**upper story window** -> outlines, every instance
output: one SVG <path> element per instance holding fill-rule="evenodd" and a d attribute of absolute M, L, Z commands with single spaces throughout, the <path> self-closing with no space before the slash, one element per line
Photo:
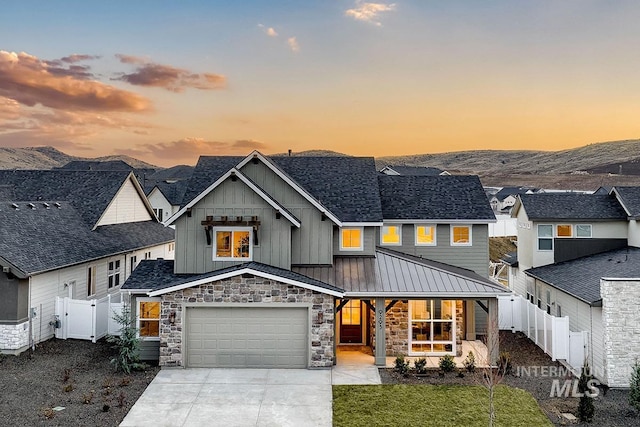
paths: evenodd
<path fill-rule="evenodd" d="M 108 262 L 108 288 L 118 287 L 120 284 L 120 260 L 116 260 Z"/>
<path fill-rule="evenodd" d="M 138 335 L 144 340 L 150 340 L 159 339 L 159 332 L 161 308 L 161 303 L 159 300 L 147 298 L 140 298 L 138 301 L 137 311 L 138 327 Z"/>
<path fill-rule="evenodd" d="M 153 210 L 157 217 L 159 221 L 163 221 L 164 215 L 163 209 L 161 208 L 154 208 Z"/>
<path fill-rule="evenodd" d="M 415 225 L 415 244 L 418 246 L 424 246 L 422 245 L 431 246 L 436 245 L 436 229 L 435 225 Z"/>
<path fill-rule="evenodd" d="M 137 257 L 136 255 L 132 255 L 130 258 L 130 272 L 133 272 L 137 265 Z"/>
<path fill-rule="evenodd" d="M 354 228 L 342 228 L 340 231 L 340 250 L 355 251 L 360 251 L 364 249 L 363 240 L 363 227 L 356 227 Z"/>
<path fill-rule="evenodd" d="M 252 238 L 252 228 L 247 228 L 240 227 L 236 228 L 214 228 L 213 230 L 215 235 L 213 251 L 213 260 L 251 260 L 253 255 Z"/>
<path fill-rule="evenodd" d="M 559 224 L 557 225 L 556 226 L 556 236 L 560 238 L 569 238 L 573 237 L 573 229 L 572 225 L 568 224 Z"/>
<path fill-rule="evenodd" d="M 96 294 L 96 266 L 90 266 L 87 271 L 87 294 L 88 296 L 92 296 Z"/>
<path fill-rule="evenodd" d="M 540 224 L 537 226 L 538 242 L 538 251 L 549 251 L 553 250 L 553 226 L 546 224 Z"/>
<path fill-rule="evenodd" d="M 381 245 L 401 245 L 401 225 L 386 225 L 382 227 L 381 238 Z"/>
<path fill-rule="evenodd" d="M 459 226 L 451 226 L 451 245 L 456 246 L 471 246 L 472 242 L 472 231 L 471 226 Z"/>
<path fill-rule="evenodd" d="M 579 238 L 591 238 L 592 236 L 592 226 L 589 224 L 580 224 L 576 225 L 576 237 Z"/>

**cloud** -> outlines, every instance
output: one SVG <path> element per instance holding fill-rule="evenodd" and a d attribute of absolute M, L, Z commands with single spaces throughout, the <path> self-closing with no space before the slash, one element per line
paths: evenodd
<path fill-rule="evenodd" d="M 139 57 L 120 54 L 115 55 L 122 63 L 136 65 L 135 72 L 127 74 L 124 73 L 113 80 L 125 81 L 132 85 L 163 88 L 170 91 L 177 92 L 181 92 L 188 88 L 193 88 L 203 90 L 212 90 L 226 88 L 226 77 L 222 75 L 210 73 L 197 74 L 188 70 L 151 62 Z"/>
<path fill-rule="evenodd" d="M 258 24 L 258 27 L 262 29 L 264 33 L 270 37 L 277 37 L 278 35 L 277 31 L 272 27 L 267 27 L 262 24 Z"/>
<path fill-rule="evenodd" d="M 203 138 L 189 137 L 175 141 L 163 143 L 151 144 L 144 144 L 135 148 L 118 150 L 118 153 L 125 154 L 135 157 L 147 158 L 150 156 L 163 160 L 170 160 L 174 163 L 185 160 L 194 163 L 200 155 L 245 155 L 254 150 L 262 150 L 267 148 L 267 145 L 259 141 L 253 140 L 239 140 L 232 142 L 210 141 Z"/>
<path fill-rule="evenodd" d="M 393 11 L 397 8 L 395 3 L 388 4 L 384 3 L 372 3 L 364 2 L 361 0 L 356 0 L 355 8 L 349 9 L 345 11 L 345 15 L 353 18 L 357 20 L 368 22 L 378 26 L 383 25 L 379 22 L 378 18 L 381 13 Z"/>
<path fill-rule="evenodd" d="M 300 51 L 300 47 L 295 36 L 287 39 L 287 42 L 290 49 L 294 52 L 296 52 L 296 53 Z"/>
<path fill-rule="evenodd" d="M 52 65 L 36 57 L 23 52 L 19 53 L 0 51 L 0 96 L 12 99 L 24 105 L 31 106 L 40 105 L 55 109 L 78 111 L 86 110 L 91 111 L 115 111 L 136 112 L 149 110 L 152 106 L 149 100 L 135 93 L 118 89 L 98 81 L 88 80 L 91 76 L 87 68 L 83 66 L 65 68 Z"/>

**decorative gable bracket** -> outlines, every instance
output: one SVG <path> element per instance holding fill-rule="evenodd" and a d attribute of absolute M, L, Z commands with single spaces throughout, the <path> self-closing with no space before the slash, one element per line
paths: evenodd
<path fill-rule="evenodd" d="M 259 245 L 258 236 L 258 231 L 260 224 L 257 216 L 252 216 L 248 217 L 242 216 L 231 216 L 233 217 L 223 216 L 217 217 L 211 216 L 207 216 L 205 220 L 201 221 L 201 225 L 203 225 L 206 233 L 207 245 L 212 245 L 212 228 L 221 226 L 228 227 L 253 227 L 253 245 Z"/>

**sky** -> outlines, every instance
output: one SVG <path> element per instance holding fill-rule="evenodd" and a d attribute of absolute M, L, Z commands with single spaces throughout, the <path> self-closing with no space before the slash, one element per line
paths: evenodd
<path fill-rule="evenodd" d="M 245 155 L 255 149 L 267 154 L 320 149 L 375 157 L 487 149 L 524 149 L 561 150 L 597 142 L 640 138 L 640 5 L 638 1 L 553 0 L 456 1 L 430 0 L 364 1 L 360 0 L 168 1 L 57 1 L 5 0 L 0 15 L 0 147 L 53 146 L 69 154 L 87 157 L 127 154 L 157 165 L 195 164 L 199 155 Z"/>

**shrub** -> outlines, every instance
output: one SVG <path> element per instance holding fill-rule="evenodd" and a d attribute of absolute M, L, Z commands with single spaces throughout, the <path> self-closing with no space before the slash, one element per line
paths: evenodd
<path fill-rule="evenodd" d="M 475 372 L 476 367 L 475 362 L 475 357 L 473 352 L 471 351 L 470 350 L 467 356 L 463 362 L 463 364 L 467 372 L 471 373 Z"/>
<path fill-rule="evenodd" d="M 455 367 L 456 367 L 453 356 L 449 355 L 445 355 L 439 359 L 439 366 L 442 373 L 446 373 L 454 371 Z"/>
<path fill-rule="evenodd" d="M 109 361 L 114 365 L 116 370 L 121 370 L 128 374 L 133 370 L 145 369 L 146 364 L 140 362 L 139 355 L 140 340 L 137 336 L 137 330 L 133 322 L 129 305 L 125 304 L 121 313 L 114 313 L 113 319 L 120 325 L 120 336 L 108 335 L 106 340 L 113 344 L 113 348 L 117 351 L 117 355 Z"/>
<path fill-rule="evenodd" d="M 395 361 L 395 365 L 394 367 L 395 371 L 405 376 L 408 374 L 409 366 L 409 362 L 404 359 L 406 358 L 402 355 L 400 355 L 396 357 Z"/>
<path fill-rule="evenodd" d="M 71 376 L 71 369 L 66 368 L 63 370 L 62 381 L 64 383 L 65 383 L 70 380 Z"/>
<path fill-rule="evenodd" d="M 503 375 L 507 375 L 511 373 L 512 371 L 512 366 L 510 354 L 510 353 L 505 351 L 500 353 L 498 362 L 498 366 L 499 372 Z"/>
<path fill-rule="evenodd" d="M 85 404 L 91 404 L 94 396 L 94 392 L 92 389 L 89 393 L 83 394 L 82 398 L 82 402 Z"/>
<path fill-rule="evenodd" d="M 640 411 L 640 365 L 637 359 L 636 360 L 633 367 L 630 384 L 629 399 L 629 403 L 632 407 L 638 411 Z"/>
<path fill-rule="evenodd" d="M 595 411 L 593 400 L 589 386 L 589 381 L 593 378 L 590 374 L 589 366 L 586 360 L 578 383 L 578 390 L 581 394 L 577 412 L 578 419 L 582 422 L 591 422 L 593 419 Z"/>
<path fill-rule="evenodd" d="M 421 375 L 427 373 L 427 371 L 426 367 L 427 361 L 425 357 L 417 359 L 414 362 L 415 370 L 416 368 L 416 373 Z"/>
<path fill-rule="evenodd" d="M 73 391 L 73 384 L 69 383 L 70 384 L 66 384 L 63 388 L 63 391 L 67 393 Z"/>

